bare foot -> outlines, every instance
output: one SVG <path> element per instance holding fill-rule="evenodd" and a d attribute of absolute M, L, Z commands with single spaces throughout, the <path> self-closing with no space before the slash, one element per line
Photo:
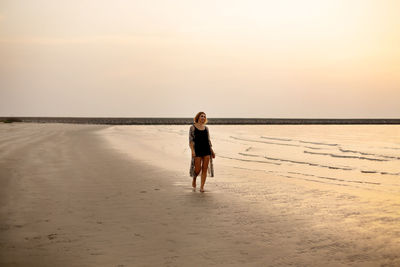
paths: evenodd
<path fill-rule="evenodd" d="M 204 188 L 200 188 L 200 192 L 203 192 L 201 193 L 205 192 Z"/>

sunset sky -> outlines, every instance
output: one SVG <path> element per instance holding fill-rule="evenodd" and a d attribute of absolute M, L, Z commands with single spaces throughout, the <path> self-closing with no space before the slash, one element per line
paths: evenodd
<path fill-rule="evenodd" d="M 205 111 L 209 117 L 324 118 L 400 118 L 400 0 L 311 0 L 293 1 L 175 0 L 156 1 L 52 0 L 0 0 L 0 116 L 84 116 L 117 117 L 192 117 L 199 111 Z"/>

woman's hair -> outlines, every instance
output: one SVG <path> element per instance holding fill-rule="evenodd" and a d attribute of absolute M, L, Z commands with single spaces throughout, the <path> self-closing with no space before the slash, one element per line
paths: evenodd
<path fill-rule="evenodd" d="M 198 112 L 196 116 L 194 118 L 194 122 L 197 123 L 199 119 L 199 118 L 202 114 L 207 115 L 203 112 Z M 208 122 L 207 117 L 206 118 L 205 124 Z"/>

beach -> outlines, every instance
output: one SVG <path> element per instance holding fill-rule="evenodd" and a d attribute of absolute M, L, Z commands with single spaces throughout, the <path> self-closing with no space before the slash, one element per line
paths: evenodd
<path fill-rule="evenodd" d="M 299 266 L 400 266 L 400 197 L 399 166 L 400 153 L 399 126 L 274 126 L 209 126 L 216 157 L 214 162 L 215 176 L 207 178 L 206 192 L 192 191 L 189 174 L 190 152 L 188 144 L 188 125 L 105 126 L 101 125 L 15 123 L 0 125 L 0 266 Z"/>

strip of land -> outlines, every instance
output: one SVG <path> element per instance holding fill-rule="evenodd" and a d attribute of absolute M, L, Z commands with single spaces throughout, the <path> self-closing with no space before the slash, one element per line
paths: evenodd
<path fill-rule="evenodd" d="M 374 119 L 368 118 L 358 118 L 340 119 L 330 118 L 326 119 L 322 118 L 209 118 L 208 124 L 215 125 L 364 125 L 400 124 L 400 118 L 378 118 Z M 146 117 L 73 117 L 0 117 L 0 122 L 16 122 L 51 123 L 63 123 L 86 124 L 124 125 L 187 125 L 193 123 L 193 118 L 168 118 Z"/>

